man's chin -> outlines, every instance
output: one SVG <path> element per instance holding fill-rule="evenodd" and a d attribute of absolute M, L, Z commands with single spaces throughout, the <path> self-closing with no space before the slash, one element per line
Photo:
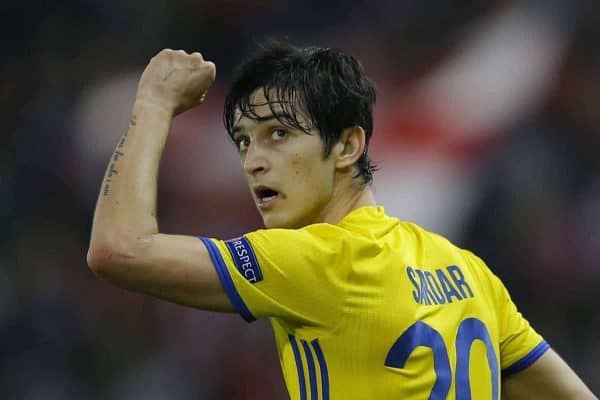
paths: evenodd
<path fill-rule="evenodd" d="M 293 228 L 292 226 L 284 221 L 277 220 L 276 218 L 268 218 L 263 217 L 263 223 L 266 229 L 288 229 Z"/>
<path fill-rule="evenodd" d="M 294 219 L 287 216 L 277 215 L 274 213 L 262 213 L 263 223 L 266 229 L 296 229 L 302 227 Z"/>

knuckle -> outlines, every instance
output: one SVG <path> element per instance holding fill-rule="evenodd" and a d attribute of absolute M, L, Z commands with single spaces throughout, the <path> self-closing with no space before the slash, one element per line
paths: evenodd
<path fill-rule="evenodd" d="M 170 53 L 172 50 L 167 48 L 161 50 L 152 57 L 152 60 L 160 60 L 160 59 L 168 57 Z"/>
<path fill-rule="evenodd" d="M 214 63 L 209 61 L 208 62 L 204 62 L 203 65 L 204 69 L 206 69 L 209 73 L 209 74 L 214 76 L 216 73 L 216 67 Z"/>

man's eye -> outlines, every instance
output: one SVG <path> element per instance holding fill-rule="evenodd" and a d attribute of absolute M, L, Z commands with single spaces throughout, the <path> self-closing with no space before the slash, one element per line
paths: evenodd
<path fill-rule="evenodd" d="M 236 144 L 239 151 L 245 151 L 249 145 L 250 143 L 250 139 L 246 137 L 243 137 L 236 140 Z"/>
<path fill-rule="evenodd" d="M 276 139 L 279 138 L 285 137 L 287 133 L 284 129 L 280 128 L 277 128 L 272 131 L 272 138 Z"/>

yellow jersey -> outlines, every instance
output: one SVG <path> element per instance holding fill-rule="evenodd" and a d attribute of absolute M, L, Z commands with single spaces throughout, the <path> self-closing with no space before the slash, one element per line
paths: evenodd
<path fill-rule="evenodd" d="M 345 400 L 500 399 L 501 377 L 524 369 L 537 360 L 549 347 L 517 310 L 503 284 L 477 256 L 453 245 L 446 239 L 417 226 L 386 215 L 382 207 L 362 207 L 351 212 L 336 225 L 323 223 L 310 225 L 300 229 L 271 229 L 259 230 L 231 240 L 201 239 L 207 247 L 222 284 L 237 312 L 249 322 L 259 318 L 269 318 L 273 328 L 281 366 L 288 391 L 292 400 Z"/>

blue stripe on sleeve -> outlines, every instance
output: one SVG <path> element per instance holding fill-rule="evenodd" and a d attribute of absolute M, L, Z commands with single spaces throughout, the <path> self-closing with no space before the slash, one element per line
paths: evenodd
<path fill-rule="evenodd" d="M 306 358 L 309 372 L 309 376 L 311 396 L 311 400 L 318 400 L 317 387 L 316 374 L 314 361 L 311 350 L 308 344 L 305 340 L 301 341 Z"/>
<path fill-rule="evenodd" d="M 256 320 L 249 310 L 241 297 L 237 291 L 222 257 L 219 250 L 213 242 L 209 238 L 199 237 L 206 247 L 213 262 L 214 266 L 222 284 L 224 289 L 236 311 L 248 322 L 252 322 Z"/>
<path fill-rule="evenodd" d="M 517 373 L 527 368 L 542 356 L 550 347 L 546 341 L 543 341 L 539 344 L 531 351 L 525 356 L 507 368 L 502 371 L 502 378 Z"/>
<path fill-rule="evenodd" d="M 300 352 L 294 336 L 290 334 L 289 339 L 292 346 L 294 356 L 297 368 L 299 382 L 300 396 L 301 400 L 306 400 L 306 388 L 304 372 Z"/>
<path fill-rule="evenodd" d="M 326 362 L 323 353 L 319 344 L 318 339 L 314 339 L 311 343 L 313 346 L 319 364 L 321 376 L 322 390 L 322 400 L 329 400 L 329 388 L 328 371 Z"/>

